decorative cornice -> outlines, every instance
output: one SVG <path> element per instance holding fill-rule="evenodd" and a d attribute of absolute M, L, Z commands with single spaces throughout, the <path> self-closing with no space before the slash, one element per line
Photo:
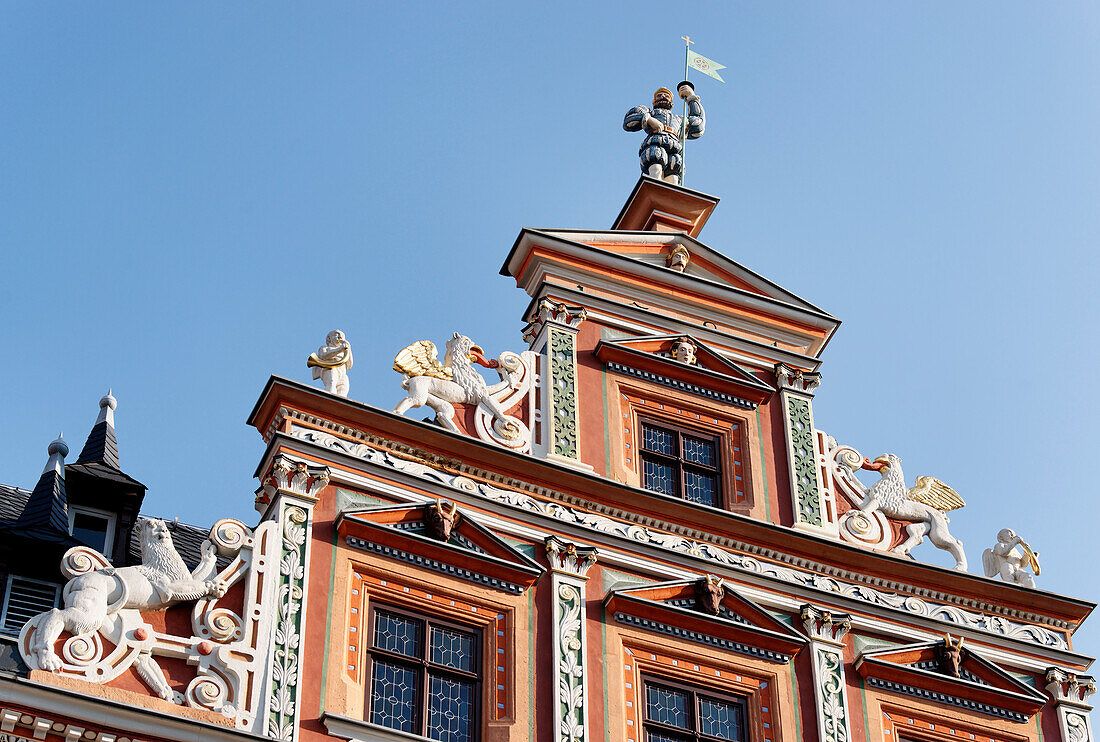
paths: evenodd
<path fill-rule="evenodd" d="M 801 618 L 805 633 L 813 639 L 825 641 L 841 645 L 844 637 L 852 627 L 851 615 L 822 610 L 810 604 L 804 604 L 801 608 Z"/>
<path fill-rule="evenodd" d="M 870 686 L 964 708 L 988 715 L 1004 718 L 1021 723 L 1027 722 L 1030 716 L 1022 713 L 983 703 L 972 701 L 956 696 L 923 689 L 910 685 L 868 676 L 865 681 Z"/>
<path fill-rule="evenodd" d="M 574 543 L 562 540 L 555 536 L 549 536 L 545 542 L 545 549 L 552 567 L 554 571 L 585 579 L 589 569 L 597 560 L 598 550 L 590 547 L 577 547 Z"/>
<path fill-rule="evenodd" d="M 791 655 L 760 648 L 698 632 L 622 612 L 617 612 L 613 615 L 616 621 L 672 636 L 737 652 L 743 654 L 782 663 L 789 663 Z"/>
<path fill-rule="evenodd" d="M 737 540 L 717 536 L 601 504 L 468 465 L 456 459 L 435 454 L 281 406 L 272 423 L 267 440 L 286 419 L 293 419 L 365 442 L 355 443 L 318 430 L 297 428 L 288 433 L 291 437 L 418 477 L 431 479 L 451 488 L 485 496 L 490 499 L 598 531 L 682 553 L 703 560 L 847 598 L 900 611 L 990 634 L 1066 651 L 1070 648 L 1063 635 L 1038 625 L 1015 623 L 1004 615 L 1065 630 L 1071 625 L 1067 622 L 974 599 L 965 598 L 834 567 Z M 582 512 L 553 503 L 542 503 L 526 493 L 582 507 L 595 512 Z M 720 549 L 717 544 L 795 567 L 786 567 Z M 955 605 L 928 604 L 925 599 L 944 601 Z M 491 481 L 510 488 L 509 492 L 486 483 Z M 663 532 L 648 531 L 648 526 L 660 528 Z M 488 480 L 480 484 L 469 477 Z M 977 613 L 959 606 L 973 607 Z"/>
<path fill-rule="evenodd" d="M 1085 675 L 1078 675 L 1056 667 L 1051 667 L 1046 674 L 1046 692 L 1057 702 L 1070 703 L 1088 708 L 1092 707 L 1086 702 L 1096 692 L 1096 683 L 1093 677 Z"/>
<path fill-rule="evenodd" d="M 410 563 L 429 569 L 514 594 L 523 594 L 524 588 L 520 585 L 442 562 L 361 538 L 352 536 L 346 536 L 346 543 L 350 546 Z"/>
<path fill-rule="evenodd" d="M 638 369 L 615 362 L 608 362 L 607 367 L 614 371 L 676 389 L 748 409 L 756 409 L 757 405 L 753 402 L 742 398 L 708 389 L 665 376 Z"/>

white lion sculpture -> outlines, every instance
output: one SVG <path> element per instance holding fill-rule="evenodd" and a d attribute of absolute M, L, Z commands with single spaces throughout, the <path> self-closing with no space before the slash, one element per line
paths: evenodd
<path fill-rule="evenodd" d="M 122 612 L 163 609 L 181 602 L 223 596 L 228 586 L 223 581 L 215 579 L 217 550 L 210 541 L 204 542 L 201 562 L 191 573 L 174 547 L 169 529 L 163 520 L 149 519 L 138 523 L 142 562 L 140 566 L 112 567 L 97 552 L 81 547 L 69 551 L 86 562 L 93 562 L 91 569 L 73 577 L 64 589 L 64 608 L 51 610 L 32 618 L 27 627 L 35 632 L 29 648 L 40 669 L 55 672 L 62 670 L 65 663 L 55 652 L 55 644 L 64 630 L 75 636 L 100 632 Z M 179 703 L 181 699 L 168 685 L 161 670 L 149 653 L 142 653 L 136 663 L 140 675 L 158 695 L 167 700 Z"/>

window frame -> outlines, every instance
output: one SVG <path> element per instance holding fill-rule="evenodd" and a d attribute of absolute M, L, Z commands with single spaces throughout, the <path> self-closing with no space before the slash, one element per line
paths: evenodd
<path fill-rule="evenodd" d="M 364 709 L 364 720 L 391 729 L 373 720 L 374 702 L 373 686 L 375 657 L 380 657 L 391 663 L 415 669 L 417 676 L 417 695 L 413 707 L 413 732 L 395 731 L 431 739 L 428 733 L 430 679 L 432 675 L 472 682 L 470 727 L 473 731 L 471 741 L 476 742 L 481 738 L 483 668 L 484 660 L 483 653 L 484 639 L 481 627 L 408 609 L 401 606 L 388 603 L 371 603 L 366 623 L 367 632 L 363 644 L 365 690 Z M 421 650 L 416 658 L 374 646 L 376 622 L 379 611 L 415 621 L 421 625 Z M 473 671 L 465 671 L 433 663 L 429 659 L 431 646 L 430 633 L 432 628 L 442 628 L 460 631 L 473 637 Z"/>
<path fill-rule="evenodd" d="M 673 486 L 673 494 L 668 495 L 692 504 L 723 509 L 727 506 L 723 484 L 724 477 L 722 448 L 723 436 L 714 432 L 685 426 L 668 420 L 639 415 L 637 419 L 637 434 L 636 453 L 639 463 L 639 476 L 642 489 L 659 494 L 666 494 L 647 488 L 645 465 L 648 458 L 670 466 L 674 469 Z M 684 495 L 686 471 L 697 471 L 713 476 L 715 484 L 715 503 L 708 505 L 688 500 Z M 711 467 L 689 461 L 684 456 L 684 436 L 710 442 L 714 446 L 715 466 Z M 647 427 L 675 434 L 677 456 L 672 456 L 649 450 L 645 445 L 645 433 Z"/>
<path fill-rule="evenodd" d="M 68 516 L 69 534 L 73 535 L 76 515 L 80 513 L 103 518 L 107 520 L 107 526 L 104 541 L 103 555 L 110 558 L 113 550 L 118 517 L 115 512 L 87 506 L 69 504 L 68 509 Z M 86 548 L 94 548 L 89 546 Z"/>
<path fill-rule="evenodd" d="M 737 706 L 740 711 L 741 742 L 751 742 L 751 735 L 748 699 L 739 695 L 698 686 L 685 682 L 653 675 L 643 672 L 641 676 L 641 723 L 643 734 L 640 742 L 649 742 L 651 730 L 671 739 L 687 742 L 731 742 L 724 738 L 703 734 L 699 729 L 699 706 L 701 697 L 729 703 Z M 690 729 L 684 729 L 649 719 L 648 691 L 651 685 L 687 693 L 691 699 L 689 710 Z"/>

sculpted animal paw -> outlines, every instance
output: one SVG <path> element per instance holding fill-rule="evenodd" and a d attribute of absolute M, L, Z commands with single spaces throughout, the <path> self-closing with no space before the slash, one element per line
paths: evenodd
<path fill-rule="evenodd" d="M 59 656 L 55 653 L 51 651 L 44 651 L 39 653 L 39 665 L 41 669 L 51 672 L 56 672 L 62 669 L 63 663 Z"/>
<path fill-rule="evenodd" d="M 220 598 L 224 596 L 228 588 L 228 586 L 224 580 L 209 580 L 204 583 L 209 595 L 216 598 Z"/>
<path fill-rule="evenodd" d="M 165 699 L 170 701 L 175 704 L 180 705 L 184 705 L 185 701 L 183 693 L 173 690 L 170 693 L 170 697 Z"/>

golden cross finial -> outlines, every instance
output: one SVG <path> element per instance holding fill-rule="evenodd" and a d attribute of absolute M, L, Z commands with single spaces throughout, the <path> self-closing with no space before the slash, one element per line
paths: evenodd
<path fill-rule="evenodd" d="M 689 36 L 682 36 L 681 39 L 685 41 L 687 46 L 689 46 L 694 43 L 690 38 Z"/>

